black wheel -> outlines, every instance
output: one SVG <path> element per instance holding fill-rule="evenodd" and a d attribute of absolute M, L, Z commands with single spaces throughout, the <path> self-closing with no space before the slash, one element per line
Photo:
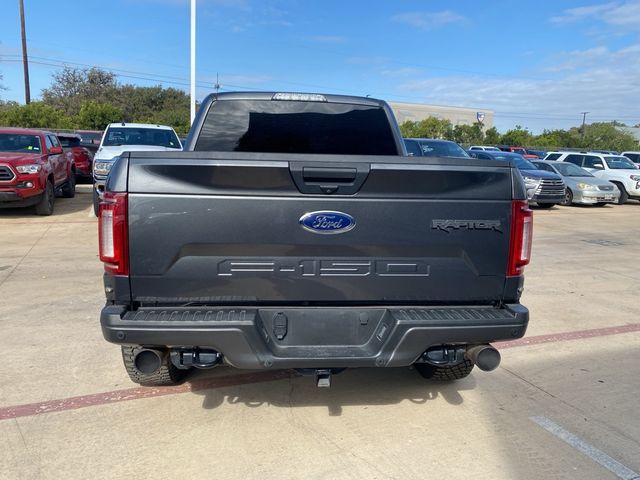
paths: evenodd
<path fill-rule="evenodd" d="M 40 202 L 36 206 L 36 215 L 47 216 L 52 215 L 54 206 L 55 198 L 55 193 L 53 183 L 48 179 L 45 190 L 42 195 Z"/>
<path fill-rule="evenodd" d="M 76 184 L 76 177 L 75 172 L 72 172 L 67 181 L 61 188 L 62 196 L 66 198 L 72 198 L 75 196 Z"/>
<path fill-rule="evenodd" d="M 537 204 L 538 208 L 543 209 L 549 209 L 555 206 L 557 204 L 550 203 L 547 203 L 543 204 Z"/>
<path fill-rule="evenodd" d="M 165 355 L 158 370 L 150 374 L 146 374 L 139 371 L 135 365 L 135 358 L 137 353 L 144 349 L 138 346 L 122 346 L 122 355 L 125 368 L 131 380 L 135 383 L 145 386 L 167 386 L 179 384 L 185 377 L 188 371 L 179 369 L 174 366 L 169 359 L 169 355 Z"/>
<path fill-rule="evenodd" d="M 563 202 L 562 201 L 562 205 L 567 206 L 568 206 L 572 205 L 573 197 L 572 191 L 568 188 L 567 187 L 565 194 L 565 198 Z"/>
<path fill-rule="evenodd" d="M 451 366 L 439 366 L 423 363 L 416 363 L 414 366 L 421 376 L 428 380 L 449 381 L 462 379 L 468 376 L 474 368 L 474 364 L 469 360 L 464 360 L 462 363 Z"/>
<path fill-rule="evenodd" d="M 628 201 L 629 197 L 629 196 L 625 188 L 622 184 L 618 183 L 615 184 L 620 191 L 620 196 L 617 202 L 617 204 L 624 204 Z"/>
<path fill-rule="evenodd" d="M 98 217 L 99 213 L 99 207 L 100 199 L 96 189 L 94 185 L 93 192 L 93 208 L 95 216 Z"/>

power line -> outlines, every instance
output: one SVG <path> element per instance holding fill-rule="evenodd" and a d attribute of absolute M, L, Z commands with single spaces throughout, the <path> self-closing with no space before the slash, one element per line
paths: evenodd
<path fill-rule="evenodd" d="M 120 78 L 132 79 L 188 87 L 190 82 L 184 77 L 153 73 L 128 70 L 78 62 L 74 62 L 63 60 L 51 59 L 46 57 L 32 56 L 30 62 L 32 64 L 61 68 L 71 65 L 79 67 L 92 68 L 98 68 L 109 72 Z M 493 111 L 496 116 L 528 120 L 575 120 L 575 115 L 549 113 L 505 111 L 489 109 Z M 218 77 L 216 83 L 212 84 L 198 81 L 197 86 L 202 89 L 216 91 L 216 85 L 220 91 L 228 91 L 234 89 L 249 91 L 270 91 L 275 89 L 262 89 L 251 86 L 220 83 Z M 637 121 L 640 116 L 629 116 L 604 115 L 600 116 L 592 116 L 591 119 L 604 121 L 617 120 L 627 120 L 633 122 Z M 277 81 L 278 84 L 304 86 L 349 93 L 353 93 L 352 90 L 334 88 L 318 85 L 281 81 Z M 395 98 L 407 98 L 420 100 L 424 102 L 424 97 L 391 94 L 380 92 L 372 92 L 377 96 L 388 99 Z M 5 59 L 6 62 L 21 62 L 19 58 Z M 20 57 L 15 54 L 9 54 L 2 57 Z"/>

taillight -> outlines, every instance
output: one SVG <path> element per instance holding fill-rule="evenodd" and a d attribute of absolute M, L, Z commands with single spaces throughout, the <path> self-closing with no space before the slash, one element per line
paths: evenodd
<path fill-rule="evenodd" d="M 512 201 L 512 209 L 511 232 L 509 254 L 509 258 L 507 270 L 507 276 L 519 276 L 523 274 L 525 266 L 530 263 L 533 227 L 533 213 L 529 208 L 528 201 Z"/>
<path fill-rule="evenodd" d="M 127 193 L 121 193 L 105 192 L 103 200 L 100 204 L 99 211 L 99 243 L 100 259 L 104 264 L 105 271 L 117 275 L 128 275 L 129 271 L 128 250 L 127 198 Z"/>

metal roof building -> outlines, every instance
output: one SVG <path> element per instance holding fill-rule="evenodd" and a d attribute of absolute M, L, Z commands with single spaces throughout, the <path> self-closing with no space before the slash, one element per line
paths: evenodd
<path fill-rule="evenodd" d="M 422 104 L 393 102 L 388 102 L 394 112 L 399 125 L 408 120 L 413 121 L 420 121 L 429 117 L 435 117 L 441 119 L 447 119 L 454 125 L 472 125 L 480 120 L 484 125 L 485 129 L 493 127 L 494 115 L 494 111 L 485 109 Z"/>

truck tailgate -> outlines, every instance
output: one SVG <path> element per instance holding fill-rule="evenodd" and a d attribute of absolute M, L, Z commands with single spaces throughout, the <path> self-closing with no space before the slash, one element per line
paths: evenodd
<path fill-rule="evenodd" d="M 179 155 L 132 153 L 128 160 L 128 209 L 131 300 L 143 304 L 202 305 L 383 305 L 493 303 L 502 300 L 509 247 L 512 188 L 512 169 L 506 164 L 468 159 L 417 159 L 406 157 L 341 157 L 300 155 L 252 154 L 183 153 Z M 308 213 L 326 211 L 340 212 L 353 218 L 355 227 L 326 235 L 304 227 L 299 220 Z M 308 178 L 308 184 L 334 193 L 311 192 L 295 174 L 307 168 L 327 178 Z M 357 171 L 359 180 L 332 179 L 331 171 Z"/>

